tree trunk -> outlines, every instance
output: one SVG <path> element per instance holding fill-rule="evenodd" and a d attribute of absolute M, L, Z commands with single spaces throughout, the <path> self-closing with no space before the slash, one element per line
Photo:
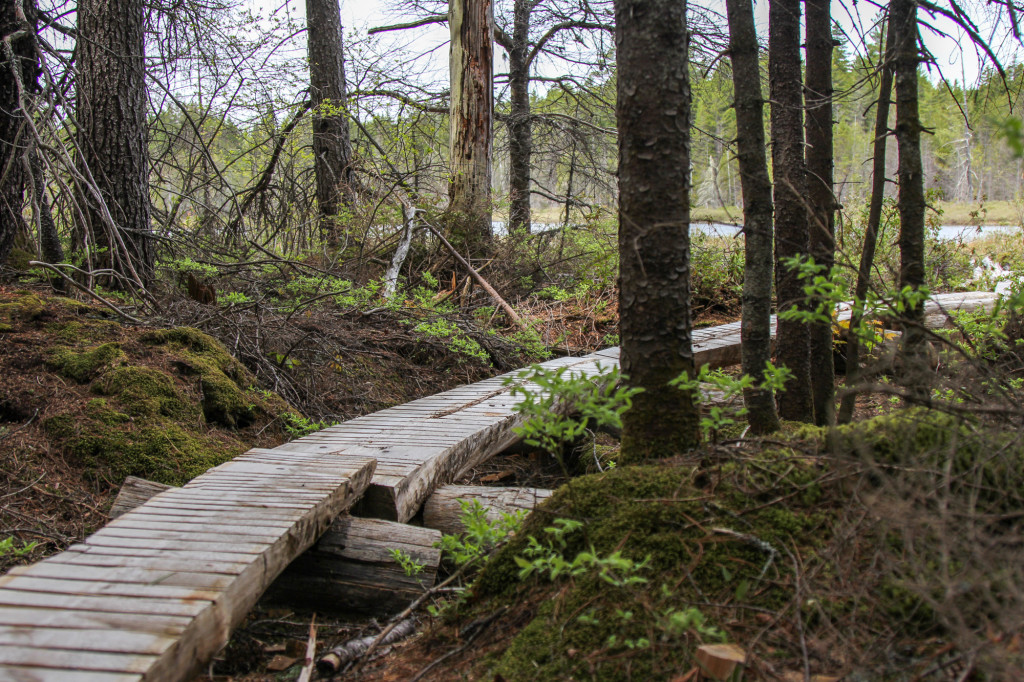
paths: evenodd
<path fill-rule="evenodd" d="M 807 109 L 806 124 L 806 153 L 809 213 L 810 251 L 816 262 L 830 272 L 835 262 L 835 212 L 832 107 L 833 90 L 831 73 L 833 45 L 829 0 L 806 0 L 806 51 L 807 55 L 805 100 Z M 810 375 L 815 422 L 819 425 L 832 424 L 835 417 L 835 380 L 832 324 L 828 323 L 810 325 Z"/>
<path fill-rule="evenodd" d="M 772 190 L 767 167 L 758 47 L 751 0 L 727 0 L 727 7 L 737 126 L 737 153 L 744 207 L 745 262 L 741 328 L 743 372 L 759 380 L 771 358 L 771 328 L 770 323 L 773 262 L 773 218 Z M 755 388 L 745 391 L 744 399 L 748 412 L 748 422 L 753 434 L 767 434 L 780 428 L 772 392 Z"/>
<path fill-rule="evenodd" d="M 900 218 L 900 290 L 917 290 L 924 286 L 924 250 L 925 206 L 920 136 L 922 131 L 918 107 L 918 66 L 919 60 L 916 6 L 913 0 L 891 0 L 890 9 L 894 43 L 896 102 L 896 136 L 898 152 L 898 210 Z M 924 310 L 923 303 L 908 307 L 903 315 L 901 352 L 902 378 L 907 387 L 918 389 L 923 385 L 924 375 L 928 368 L 925 330 L 923 325 Z"/>
<path fill-rule="evenodd" d="M 450 118 L 450 163 L 451 177 L 449 189 L 450 201 L 449 208 L 455 229 L 456 241 L 473 244 L 489 240 L 491 233 L 491 180 L 493 101 L 493 8 L 491 0 L 450 0 L 449 17 L 451 36 L 450 59 L 451 99 Z"/>
<path fill-rule="evenodd" d="M 776 231 L 776 289 L 779 312 L 785 311 L 796 305 L 805 306 L 803 285 L 796 272 L 783 264 L 785 258 L 805 255 L 808 251 L 809 239 L 805 205 L 807 184 L 803 150 L 802 81 L 800 49 L 800 0 L 769 0 L 769 69 L 774 186 L 774 219 Z M 808 324 L 779 319 L 777 330 L 777 357 L 779 364 L 788 368 L 793 374 L 779 400 L 780 417 L 798 421 L 813 421 L 813 407 L 810 384 L 809 339 Z"/>
<path fill-rule="evenodd" d="M 84 175 L 93 179 L 106 207 L 99 205 L 93 193 L 83 189 L 80 193 L 85 222 L 79 231 L 92 233 L 96 247 L 108 249 L 98 261 L 123 273 L 135 272 L 143 283 L 151 281 L 154 274 L 154 251 L 150 221 L 148 135 L 147 131 L 144 41 L 144 4 L 139 0 L 80 0 L 78 5 L 77 78 L 77 117 L 79 126 L 78 141 Z"/>
<path fill-rule="evenodd" d="M 25 114 L 22 107 L 26 91 L 36 92 L 39 69 L 34 34 L 36 23 L 34 2 L 22 3 L 16 0 L 3 0 L 0 4 L 0 33 L 5 39 L 14 32 L 25 29 L 30 32 L 8 42 L 0 53 L 0 179 L 0 266 L 6 262 L 18 234 L 28 232 L 22 213 L 26 180 L 23 158 L 32 138 L 25 126 Z"/>
<path fill-rule="evenodd" d="M 619 135 L 619 210 L 621 366 L 630 386 L 644 388 L 623 417 L 622 460 L 635 461 L 675 455 L 697 445 L 699 413 L 692 395 L 681 392 L 667 383 L 685 372 L 694 376 L 690 310 L 690 242 L 689 238 L 690 152 L 690 87 L 688 73 L 688 42 L 685 0 L 615 0 L 618 76 L 616 112 Z"/>
<path fill-rule="evenodd" d="M 893 32 L 891 20 L 888 25 L 884 46 L 881 53 L 883 60 L 880 76 L 879 94 L 876 110 L 872 184 L 867 223 L 855 289 L 854 301 L 846 341 L 846 388 L 851 389 L 860 377 L 860 342 L 854 331 L 862 321 L 863 304 L 869 288 L 885 191 L 887 138 L 889 131 L 888 124 L 893 76 Z M 856 393 L 849 392 L 843 398 L 838 419 L 842 423 L 847 423 L 852 419 L 856 401 Z"/>
<path fill-rule="evenodd" d="M 528 233 L 531 227 L 531 176 L 532 126 L 529 93 L 529 23 L 533 4 L 532 0 L 515 0 L 514 6 L 512 44 L 509 53 L 510 110 L 508 122 L 509 142 L 509 183 L 510 187 L 509 208 L 509 234 Z"/>
<path fill-rule="evenodd" d="M 351 163 L 352 152 L 349 127 L 346 110 L 347 92 L 343 50 L 343 34 L 338 0 L 307 0 L 306 5 L 311 104 L 313 108 L 313 143 L 316 192 L 323 234 L 332 246 L 339 246 L 346 232 L 347 220 L 345 213 L 354 203 Z"/>

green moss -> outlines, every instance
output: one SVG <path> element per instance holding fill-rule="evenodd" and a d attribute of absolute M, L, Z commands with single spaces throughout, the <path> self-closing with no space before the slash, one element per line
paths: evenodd
<path fill-rule="evenodd" d="M 130 416 L 107 408 L 104 401 L 91 401 L 88 411 L 91 419 L 64 413 L 48 419 L 43 423 L 47 434 L 80 462 L 87 476 L 109 482 L 119 482 L 127 476 L 132 475 L 172 485 L 180 485 L 210 468 L 230 459 L 244 451 L 246 446 L 235 440 L 222 441 L 215 438 L 190 432 L 168 419 L 149 419 L 142 428 L 133 428 Z"/>
<path fill-rule="evenodd" d="M 120 345 L 116 343 L 107 343 L 79 352 L 66 347 L 57 347 L 48 354 L 46 362 L 49 367 L 56 370 L 61 375 L 83 384 L 90 380 L 102 369 L 125 357 Z"/>
<path fill-rule="evenodd" d="M 0 323 L 0 333 L 9 333 L 13 330 L 13 326 L 9 324 L 4 323 Z"/>
<path fill-rule="evenodd" d="M 264 417 L 279 415 L 289 410 L 287 403 L 275 396 L 268 397 L 253 389 L 254 380 L 239 362 L 233 358 L 221 344 L 211 337 L 193 328 L 182 327 L 174 329 L 149 332 L 140 339 L 144 342 L 156 346 L 165 346 L 175 359 L 175 365 L 183 374 L 199 377 L 199 386 L 202 392 L 201 405 L 203 414 L 207 422 L 235 428 L 245 427 Z"/>
<path fill-rule="evenodd" d="M 9 253 L 7 265 L 13 270 L 26 271 L 32 266 L 28 265 L 30 261 L 36 260 L 36 255 L 23 249 L 17 248 L 13 248 Z"/>
<path fill-rule="evenodd" d="M 0 318 L 12 322 L 16 320 L 29 321 L 38 319 L 46 313 L 46 302 L 40 297 L 34 294 L 26 292 L 18 292 L 21 294 L 11 302 L 0 304 Z"/>
<path fill-rule="evenodd" d="M 178 389 L 173 379 L 165 373 L 146 367 L 125 366 L 115 368 L 101 376 L 93 386 L 93 390 L 103 395 L 116 396 L 128 414 L 134 417 L 168 417 L 187 423 L 198 423 L 199 411 Z"/>
<path fill-rule="evenodd" d="M 515 604 L 538 578 L 532 576 L 521 582 L 516 557 L 523 557 L 531 535 L 543 543 L 551 538 L 544 530 L 557 517 L 583 521 L 583 527 L 567 537 L 563 557 L 570 560 L 585 549 L 605 558 L 617 551 L 636 562 L 648 561 L 639 575 L 647 582 L 633 586 L 612 586 L 593 572 L 559 584 L 556 597 L 545 602 L 515 638 L 493 670 L 509 679 L 553 680 L 568 679 L 659 679 L 690 666 L 695 647 L 710 637 L 698 628 L 671 629 L 670 617 L 691 608 L 694 603 L 728 604 L 740 598 L 748 606 L 777 612 L 794 600 L 792 565 L 787 553 L 796 547 L 805 561 L 811 561 L 832 530 L 833 513 L 804 505 L 801 495 L 822 472 L 816 462 L 783 449 L 762 454 L 755 461 L 705 468 L 670 466 L 626 467 L 577 479 L 559 490 L 534 513 L 514 539 L 487 566 L 475 584 L 474 596 Z M 789 498 L 787 506 L 761 502 Z M 723 614 L 705 613 L 710 624 Z M 706 489 L 713 479 L 713 495 Z"/>

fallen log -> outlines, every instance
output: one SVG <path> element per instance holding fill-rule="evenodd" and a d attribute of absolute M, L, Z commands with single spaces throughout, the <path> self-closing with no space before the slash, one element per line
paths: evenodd
<path fill-rule="evenodd" d="M 337 519 L 316 545 L 293 562 L 263 596 L 269 602 L 318 610 L 349 611 L 388 613 L 400 610 L 434 584 L 441 553 L 434 545 L 441 539 L 440 531 L 388 521 L 344 516 Z M 401 551 L 408 565 L 418 567 L 419 572 L 409 575 L 391 550 Z"/>
<path fill-rule="evenodd" d="M 343 516 L 336 519 L 316 544 L 296 559 L 269 588 L 264 596 L 265 600 L 319 611 L 344 610 L 383 613 L 401 609 L 434 584 L 441 551 L 433 546 L 441 537 L 441 531 L 388 521 Z M 173 487 L 134 477 L 127 477 L 111 510 L 111 515 L 128 512 L 159 493 Z M 422 567 L 416 575 L 408 575 L 390 550 L 400 550 L 410 562 Z"/>
<path fill-rule="evenodd" d="M 502 513 L 513 513 L 520 510 L 528 512 L 533 510 L 540 502 L 551 496 L 552 490 L 529 488 L 447 485 L 439 488 L 425 501 L 423 512 L 423 521 L 426 528 L 436 529 L 442 533 L 454 535 L 465 531 L 461 518 L 463 512 L 459 500 L 471 502 L 475 500 L 487 509 L 487 519 L 493 521 L 500 519 Z"/>
<path fill-rule="evenodd" d="M 389 645 L 403 640 L 415 634 L 415 619 L 411 617 L 401 621 L 381 638 L 378 634 L 351 640 L 330 650 L 317 661 L 317 668 L 321 675 L 326 676 L 337 674 L 347 664 L 358 659 L 368 651 L 371 646 L 380 638 L 379 645 Z"/>

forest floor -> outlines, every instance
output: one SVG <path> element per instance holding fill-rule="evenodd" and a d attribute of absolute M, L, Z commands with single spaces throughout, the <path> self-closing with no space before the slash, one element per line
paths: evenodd
<path fill-rule="evenodd" d="M 1024 450 L 1018 432 L 1021 380 L 1014 340 L 983 320 L 971 319 L 971 337 L 948 335 L 927 409 L 910 408 L 886 377 L 860 402 L 855 424 L 834 432 L 793 424 L 767 439 L 747 438 L 739 414 L 696 451 L 647 466 L 611 467 L 618 445 L 605 434 L 559 464 L 547 454 L 522 448 L 484 464 L 463 482 L 560 488 L 511 539 L 501 544 L 459 597 L 437 598 L 419 618 L 418 635 L 379 652 L 340 680 L 697 679 L 694 654 L 701 644 L 728 641 L 746 650 L 748 679 L 957 679 L 1024 679 L 1020 615 L 1024 610 L 1024 555 L 1017 540 L 1024 492 Z M 493 308 L 459 306 L 456 282 L 413 294 L 399 305 L 351 304 L 357 292 L 325 301 L 319 290 L 302 290 L 307 302 L 289 304 L 284 285 L 253 282 L 230 302 L 207 306 L 170 291 L 143 325 L 130 324 L 102 306 L 52 294 L 38 283 L 0 285 L 0 540 L 11 537 L 0 570 L 56 552 L 102 526 L 113 495 L 126 474 L 176 484 L 253 446 L 272 445 L 324 426 L 527 365 L 549 353 L 579 354 L 618 342 L 615 292 L 564 280 L 514 302 L 535 329 L 531 337 L 493 329 Z M 254 610 L 201 680 L 295 680 L 313 615 L 261 606 Z M 695 327 L 726 323 L 738 318 L 735 246 L 706 241 L 695 244 Z M 382 623 L 370 617 L 321 613 L 316 615 L 318 650 L 379 631 Z M 125 301 L 124 312 L 142 314 Z"/>

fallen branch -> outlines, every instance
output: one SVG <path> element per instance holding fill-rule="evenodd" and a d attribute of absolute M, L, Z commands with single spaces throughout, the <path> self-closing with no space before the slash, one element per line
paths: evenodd
<path fill-rule="evenodd" d="M 310 620 L 309 634 L 307 644 L 306 653 L 303 665 L 296 682 L 309 682 L 314 665 L 316 642 L 315 612 Z"/>
<path fill-rule="evenodd" d="M 125 319 L 135 324 L 143 324 L 142 321 L 126 313 L 91 289 L 80 284 L 60 270 L 54 265 L 48 263 L 37 261 L 30 261 L 29 265 L 43 267 L 56 273 L 73 286 L 87 294 Z M 70 267 L 77 270 L 73 265 L 62 264 L 63 267 Z"/>
<path fill-rule="evenodd" d="M 361 660 L 365 660 L 379 645 L 399 640 L 389 638 L 392 632 L 405 623 L 414 612 L 428 599 L 436 595 L 449 585 L 461 577 L 470 564 L 466 563 L 442 582 L 432 588 L 411 603 L 407 608 L 392 619 L 390 624 L 377 635 L 357 657 Z M 321 675 L 332 675 L 337 673 L 344 664 L 339 657 L 334 654 L 336 650 L 332 650 L 318 661 L 317 668 Z"/>
<path fill-rule="evenodd" d="M 344 665 L 361 657 L 367 652 L 372 644 L 378 639 L 379 635 L 373 635 L 351 640 L 332 649 L 317 661 L 317 669 L 321 675 L 333 675 L 340 671 Z M 415 633 L 415 620 L 410 617 L 396 624 L 379 643 L 383 645 L 391 644 L 405 639 Z"/>
<path fill-rule="evenodd" d="M 456 260 L 460 263 L 477 282 L 505 312 L 514 323 L 522 329 L 527 329 L 528 327 L 522 319 L 514 310 L 480 274 L 477 270 L 473 268 L 440 232 L 430 224 L 424 221 L 424 225 L 433 233 L 452 254 Z"/>

